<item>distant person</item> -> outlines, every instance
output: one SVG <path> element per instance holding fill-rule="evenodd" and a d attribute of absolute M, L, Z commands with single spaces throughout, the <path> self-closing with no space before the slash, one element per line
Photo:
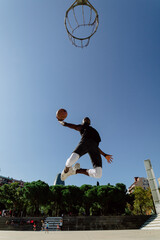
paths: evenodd
<path fill-rule="evenodd" d="M 45 224 L 43 220 L 41 220 L 41 225 L 42 223 L 41 230 L 42 231 L 46 230 L 45 229 Z"/>
<path fill-rule="evenodd" d="M 48 221 L 47 223 L 46 221 L 45 228 L 45 234 L 47 232 L 48 234 L 49 226 Z"/>
<path fill-rule="evenodd" d="M 90 126 L 91 122 L 89 118 L 85 117 L 82 122 L 82 124 L 77 125 L 69 123 L 63 121 L 59 121 L 59 123 L 63 126 L 79 131 L 81 135 L 81 139 L 78 145 L 66 162 L 65 167 L 61 174 L 61 180 L 64 181 L 69 176 L 77 174 L 83 174 L 92 177 L 97 178 L 101 178 L 102 174 L 102 162 L 101 155 L 102 155 L 106 158 L 108 163 L 111 163 L 113 158 L 112 155 L 107 154 L 102 151 L 99 147 L 99 144 L 101 140 L 100 136 L 96 129 Z M 76 163 L 80 157 L 84 155 L 84 154 L 88 153 L 91 159 L 93 167 L 93 169 L 86 169 L 80 168 L 80 164 Z"/>
<path fill-rule="evenodd" d="M 60 230 L 62 230 L 63 224 L 63 220 L 61 219 L 59 224 Z"/>
<path fill-rule="evenodd" d="M 36 223 L 34 223 L 33 226 L 33 231 L 36 231 Z"/>

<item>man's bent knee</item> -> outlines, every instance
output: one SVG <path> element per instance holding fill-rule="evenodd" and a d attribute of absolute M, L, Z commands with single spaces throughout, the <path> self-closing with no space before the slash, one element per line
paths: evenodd
<path fill-rule="evenodd" d="M 102 176 L 102 168 L 101 167 L 97 167 L 94 169 L 89 169 L 88 172 L 89 176 L 92 177 L 97 178 L 101 178 Z"/>

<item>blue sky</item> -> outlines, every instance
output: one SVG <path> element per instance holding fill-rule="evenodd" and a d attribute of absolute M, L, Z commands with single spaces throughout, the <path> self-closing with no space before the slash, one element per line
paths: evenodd
<path fill-rule="evenodd" d="M 150 158 L 157 178 L 160 177 L 160 50 L 160 0 L 104 0 L 90 1 L 98 11 L 100 21 L 98 31 L 91 39 L 89 46 L 83 50 L 73 46 L 69 40 L 64 25 L 65 12 L 74 1 L 68 0 L 0 0 L 0 161 L 1 175 L 29 181 L 42 180 L 52 186 L 56 174 L 62 171 L 65 162 L 79 142 L 80 136 L 78 132 L 61 126 L 55 118 L 56 111 L 60 108 L 65 108 L 68 112 L 67 122 L 80 124 L 84 116 L 90 116 L 93 126 L 98 130 L 102 139 L 100 147 L 104 152 L 113 154 L 114 160 L 110 166 L 103 157 L 103 177 L 98 181 L 102 184 L 114 184 L 122 182 L 128 187 L 132 184 L 135 176 L 146 177 L 144 165 L 144 160 Z M 79 186 L 83 184 L 96 184 L 97 180 L 83 175 L 70 176 L 66 181 L 66 185 L 71 184 Z M 92 168 L 89 156 L 85 155 L 79 161 L 83 168 Z"/>

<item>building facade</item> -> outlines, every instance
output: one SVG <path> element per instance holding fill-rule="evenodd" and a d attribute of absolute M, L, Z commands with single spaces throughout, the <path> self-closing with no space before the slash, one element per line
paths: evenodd
<path fill-rule="evenodd" d="M 54 185 L 65 185 L 65 182 L 61 180 L 61 173 L 60 173 L 58 174 L 57 175 L 55 179 L 54 182 L 53 186 Z"/>
<path fill-rule="evenodd" d="M 149 183 L 147 178 L 139 177 L 134 177 L 134 181 L 135 180 L 133 184 L 128 188 L 128 193 L 132 193 L 133 192 L 135 187 L 139 187 L 138 186 L 143 188 L 144 189 L 150 188 L 149 187 Z"/>
<path fill-rule="evenodd" d="M 20 187 L 23 187 L 24 186 L 24 182 L 21 180 L 17 180 L 12 178 L 1 176 L 0 177 L 0 186 L 4 185 L 5 184 L 9 184 L 13 183 L 18 182 Z"/>

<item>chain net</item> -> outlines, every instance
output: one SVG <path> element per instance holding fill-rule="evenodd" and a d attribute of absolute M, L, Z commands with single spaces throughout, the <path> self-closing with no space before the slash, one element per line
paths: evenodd
<path fill-rule="evenodd" d="M 65 18 L 65 26 L 70 40 L 74 46 L 82 48 L 87 47 L 90 41 L 90 39 L 97 30 L 99 22 L 98 15 L 98 14 L 94 7 L 86 0 L 78 0 L 73 3 L 71 7 L 67 10 Z"/>

